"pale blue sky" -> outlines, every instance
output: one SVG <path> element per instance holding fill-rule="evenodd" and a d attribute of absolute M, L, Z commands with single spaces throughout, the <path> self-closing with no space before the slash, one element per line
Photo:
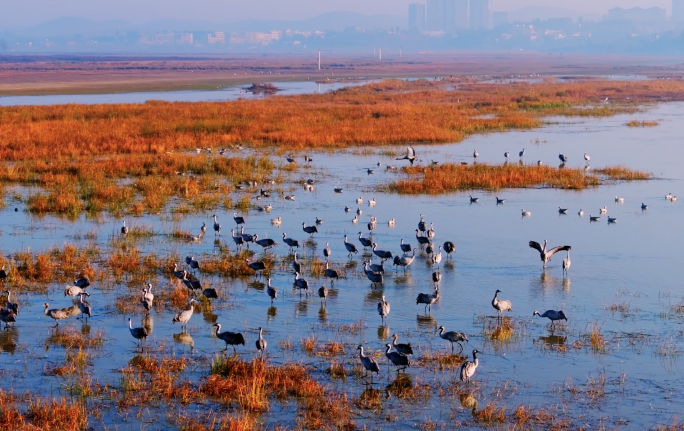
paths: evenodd
<path fill-rule="evenodd" d="M 158 19 L 186 19 L 222 22 L 259 18 L 271 20 L 308 18 L 324 12 L 333 11 L 353 11 L 369 15 L 380 14 L 407 15 L 407 5 L 417 0 L 0 0 L 0 33 L 3 28 L 32 25 L 56 18 L 70 16 L 78 16 L 96 20 L 123 19 L 136 23 Z M 602 14 L 612 7 L 657 6 L 671 10 L 671 0 L 574 0 L 570 2 L 557 0 L 492 0 L 492 10 L 511 10 L 530 5 L 551 6 Z"/>

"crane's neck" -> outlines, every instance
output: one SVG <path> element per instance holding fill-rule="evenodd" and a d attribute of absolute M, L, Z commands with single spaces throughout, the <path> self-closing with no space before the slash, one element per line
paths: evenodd
<path fill-rule="evenodd" d="M 130 319 L 129 320 L 129 329 L 132 329 L 132 323 Z"/>
<path fill-rule="evenodd" d="M 46 303 L 44 310 L 44 314 L 47 315 L 48 315 L 48 306 Z"/>
<path fill-rule="evenodd" d="M 216 334 L 218 335 L 220 332 L 221 326 L 220 324 L 216 324 Z"/>
<path fill-rule="evenodd" d="M 392 345 L 389 344 L 386 346 L 387 348 L 386 354 L 389 354 L 392 348 Z"/>

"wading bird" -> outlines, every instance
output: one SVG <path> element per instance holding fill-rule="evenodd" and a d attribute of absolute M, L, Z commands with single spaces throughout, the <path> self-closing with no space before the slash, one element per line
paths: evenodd
<path fill-rule="evenodd" d="M 390 251 L 380 250 L 377 249 L 377 243 L 372 243 L 373 253 L 377 256 L 382 259 L 382 261 L 389 259 L 392 259 L 393 255 Z"/>
<path fill-rule="evenodd" d="M 496 198 L 496 204 L 498 205 L 503 204 L 505 203 L 505 199 L 499 199 L 497 196 Z"/>
<path fill-rule="evenodd" d="M 560 320 L 568 320 L 566 316 L 562 310 L 558 311 L 552 310 L 547 310 L 547 311 L 542 314 L 541 315 L 538 311 L 534 311 L 533 316 L 533 318 L 536 314 L 537 316 L 544 317 L 550 319 L 552 323 L 552 327 L 555 327 L 555 321 Z"/>
<path fill-rule="evenodd" d="M 79 296 L 80 296 L 79 308 L 81 312 L 85 317 L 86 315 L 85 319 L 87 320 L 87 318 L 91 317 L 92 307 L 86 302 L 84 302 L 83 297 L 85 295 L 90 296 L 90 294 L 86 292 L 82 292 Z"/>
<path fill-rule="evenodd" d="M 372 373 L 374 372 L 379 374 L 379 366 L 376 361 L 372 358 L 368 356 L 364 355 L 363 345 L 359 345 L 356 349 L 360 351 L 359 357 L 363 366 L 366 371 L 371 373 L 371 382 L 372 380 Z"/>
<path fill-rule="evenodd" d="M 407 344 L 397 343 L 398 336 L 397 334 L 393 334 L 393 346 L 395 350 L 405 355 L 413 355 L 413 352 L 412 347 L 410 343 Z"/>
<path fill-rule="evenodd" d="M 393 263 L 396 266 L 400 266 L 404 268 L 404 272 L 405 272 L 407 267 L 411 265 L 414 261 L 416 256 L 416 250 L 418 250 L 414 248 L 413 251 L 413 255 L 411 256 L 395 256 Z"/>
<path fill-rule="evenodd" d="M 512 305 L 510 301 L 506 300 L 499 300 L 498 295 L 501 291 L 497 289 L 494 297 L 491 303 L 493 307 L 497 310 L 499 319 L 501 318 L 502 312 L 507 311 L 512 311 Z"/>
<path fill-rule="evenodd" d="M 294 272 L 298 272 L 301 273 L 301 265 L 299 261 L 298 262 L 297 252 L 295 251 L 293 255 L 293 258 L 292 267 L 294 271 Z"/>
<path fill-rule="evenodd" d="M 326 260 L 326 264 L 325 273 L 326 277 L 330 279 L 331 281 L 331 285 L 334 285 L 334 280 L 339 278 L 338 272 L 334 270 L 329 268 L 329 264 Z"/>
<path fill-rule="evenodd" d="M 559 208 L 558 210 L 559 214 L 567 214 L 568 210 L 567 208 L 565 209 L 564 209 L 560 207 Z"/>
<path fill-rule="evenodd" d="M 386 349 L 385 355 L 394 365 L 398 367 L 396 371 L 401 371 L 410 366 L 410 361 L 407 356 L 397 351 L 392 351 L 392 344 L 388 343 L 386 345 L 387 351 Z"/>
<path fill-rule="evenodd" d="M 385 296 L 383 294 L 381 302 L 378 303 L 377 308 L 378 312 L 381 317 L 383 324 L 385 321 L 387 316 L 389 315 L 390 311 L 390 306 L 389 302 L 385 300 Z"/>
<path fill-rule="evenodd" d="M 328 261 L 331 255 L 331 250 L 328 242 L 326 242 L 326 246 L 323 250 L 323 254 L 326 259 L 326 261 Z"/>
<path fill-rule="evenodd" d="M 285 232 L 283 232 L 283 240 L 289 247 L 291 252 L 295 247 L 298 248 L 299 248 L 299 244 L 297 240 L 291 238 L 287 238 Z"/>
<path fill-rule="evenodd" d="M 263 354 L 266 349 L 267 345 L 267 341 L 263 338 L 262 334 L 263 330 L 262 327 L 259 327 L 259 338 L 255 343 L 257 349 L 263 356 Z"/>
<path fill-rule="evenodd" d="M 411 251 L 412 249 L 411 245 L 409 244 L 405 244 L 403 239 L 401 239 L 400 247 L 403 253 L 405 254 Z"/>
<path fill-rule="evenodd" d="M 216 331 L 215 333 L 217 338 L 225 342 L 226 344 L 224 351 L 227 350 L 227 346 L 229 345 L 233 346 L 235 354 L 236 352 L 235 346 L 240 344 L 244 346 L 245 342 L 244 336 L 240 333 L 226 332 L 220 332 L 222 326 L 218 323 L 216 323 L 212 326 L 216 327 Z"/>
<path fill-rule="evenodd" d="M 215 215 L 213 215 L 214 225 L 213 223 L 213 228 L 215 232 L 215 235 L 220 235 L 221 226 L 217 221 L 217 216 Z"/>
<path fill-rule="evenodd" d="M 419 293 L 416 300 L 416 304 L 425 304 L 425 312 L 428 312 L 429 308 L 431 311 L 431 305 L 435 303 L 440 298 L 440 294 L 438 289 L 435 285 L 434 292 L 429 294 L 425 293 Z"/>
<path fill-rule="evenodd" d="M 440 271 L 439 270 L 432 273 L 432 279 L 435 284 L 435 287 L 437 287 L 437 285 L 441 280 L 442 276 Z"/>
<path fill-rule="evenodd" d="M 253 242 L 254 242 L 259 245 L 265 250 L 278 245 L 278 243 L 274 241 L 274 240 L 270 238 L 258 239 L 258 235 L 256 233 L 253 238 Z"/>
<path fill-rule="evenodd" d="M 186 329 L 188 322 L 193 315 L 194 311 L 194 303 L 196 302 L 193 297 L 190 301 L 190 309 L 182 311 L 178 313 L 173 317 L 172 321 L 173 323 L 180 322 L 182 330 Z"/>
<path fill-rule="evenodd" d="M 203 290 L 202 295 L 208 299 L 209 300 L 214 299 L 218 299 L 218 295 L 216 290 L 213 288 L 207 288 Z"/>
<path fill-rule="evenodd" d="M 189 289 L 193 295 L 195 294 L 195 290 L 202 290 L 202 286 L 199 280 L 195 279 L 189 279 L 187 278 L 188 274 L 187 271 L 183 271 L 183 277 L 182 281 L 185 286 Z"/>
<path fill-rule="evenodd" d="M 57 328 L 60 320 L 68 319 L 70 316 L 71 310 L 70 308 L 56 309 L 48 309 L 49 305 L 48 303 L 44 303 L 44 314 L 51 318 L 55 320 L 56 324 L 54 327 Z"/>
<path fill-rule="evenodd" d="M 568 161 L 568 157 L 563 155 L 564 154 L 559 154 L 559 159 L 560 159 L 562 163 L 566 163 Z"/>
<path fill-rule="evenodd" d="M 568 249 L 566 259 L 563 260 L 563 272 L 566 273 L 567 273 L 571 265 L 571 261 L 569 255 L 569 251 Z"/>
<path fill-rule="evenodd" d="M 90 281 L 88 277 L 84 275 L 83 276 L 76 278 L 74 282 L 74 285 L 82 289 L 84 289 L 90 286 Z"/>
<path fill-rule="evenodd" d="M 131 318 L 128 319 L 129 323 L 129 331 L 132 336 L 137 340 L 138 340 L 138 344 L 139 346 L 142 340 L 147 338 L 148 334 L 148 331 L 143 327 L 139 327 L 133 328 L 132 326 L 132 322 Z"/>
<path fill-rule="evenodd" d="M 449 259 L 451 254 L 455 252 L 456 248 L 455 244 L 454 243 L 450 241 L 446 241 L 443 245 L 443 248 L 444 250 L 447 254 L 447 259 Z"/>
<path fill-rule="evenodd" d="M 384 281 L 383 273 L 377 272 L 374 271 L 370 269 L 368 261 L 364 261 L 364 272 L 367 277 L 370 282 L 371 280 L 371 287 L 378 284 L 383 285 Z"/>
<path fill-rule="evenodd" d="M 472 197 L 472 195 L 469 195 L 471 205 L 473 203 L 477 203 L 479 199 L 478 197 Z"/>
<path fill-rule="evenodd" d="M 306 292 L 307 297 L 308 295 L 309 284 L 306 279 L 300 278 L 299 277 L 300 274 L 297 271 L 295 274 L 294 286 L 299 290 L 301 297 L 301 290 L 305 290 Z"/>
<path fill-rule="evenodd" d="M 476 149 L 475 151 L 474 149 L 473 154 L 473 158 L 476 159 L 479 157 L 479 154 Z"/>
<path fill-rule="evenodd" d="M 16 303 L 12 303 L 10 297 L 11 294 L 9 290 L 5 291 L 7 297 L 6 304 L 6 308 L 11 311 L 16 315 L 18 315 L 19 309 L 19 305 Z"/>
<path fill-rule="evenodd" d="M 462 351 L 463 347 L 461 343 L 469 341 L 467 335 L 464 333 L 454 331 L 444 332 L 445 330 L 444 326 L 440 326 L 439 331 L 440 331 L 439 336 L 443 339 L 449 341 L 451 344 L 453 354 L 453 344 L 458 343 Z"/>
<path fill-rule="evenodd" d="M 477 369 L 479 365 L 479 361 L 476 355 L 481 352 L 475 349 L 473 352 L 473 361 L 467 361 L 461 366 L 460 371 L 460 381 L 468 381 L 474 376 Z"/>
<path fill-rule="evenodd" d="M 364 249 L 364 250 L 368 247 L 372 247 L 373 245 L 373 243 L 371 239 L 365 238 L 362 237 L 362 232 L 359 232 L 359 241 L 362 245 Z"/>
<path fill-rule="evenodd" d="M 539 251 L 541 261 L 543 262 L 544 266 L 546 266 L 546 264 L 556 252 L 570 250 L 572 247 L 567 245 L 563 246 L 558 246 L 551 249 L 547 251 L 546 246 L 547 248 L 547 241 L 544 239 L 543 246 L 538 243 L 534 241 L 529 241 L 529 247 L 535 249 Z"/>
<path fill-rule="evenodd" d="M 237 212 L 234 212 L 233 215 L 234 220 L 237 226 L 242 225 L 240 224 L 244 225 L 245 221 L 243 217 L 241 216 L 237 216 Z"/>
<path fill-rule="evenodd" d="M 431 257 L 431 261 L 433 265 L 435 265 L 439 266 L 440 262 L 441 264 L 442 256 L 442 246 L 439 246 L 439 252 L 437 253 L 433 253 Z"/>
<path fill-rule="evenodd" d="M 314 233 L 318 233 L 316 226 L 306 226 L 306 224 L 304 223 L 302 223 L 302 228 L 304 232 L 310 234 L 310 236 L 313 236 Z"/>
<path fill-rule="evenodd" d="M 271 284 L 271 280 L 270 276 L 267 280 L 267 293 L 268 295 L 271 299 L 271 304 L 273 304 L 273 301 L 277 299 L 278 294 L 278 290 L 274 287 Z"/>
<path fill-rule="evenodd" d="M 126 235 L 128 234 L 129 230 L 127 226 L 126 227 L 126 222 L 124 219 L 121 229 L 121 234 Z"/>
<path fill-rule="evenodd" d="M 353 257 L 352 256 L 352 254 L 354 254 L 358 253 L 358 251 L 357 247 L 353 244 L 348 242 L 347 239 L 347 235 L 345 235 L 344 238 L 344 243 L 345 247 L 349 254 L 349 258 Z"/>
<path fill-rule="evenodd" d="M 321 297 L 321 302 L 323 302 L 325 300 L 327 303 L 328 290 L 323 284 L 318 290 L 318 295 L 320 299 Z"/>
<path fill-rule="evenodd" d="M 519 152 L 519 157 L 521 158 L 523 157 L 525 153 L 525 149 L 523 149 L 523 150 Z"/>
<path fill-rule="evenodd" d="M 532 213 L 529 211 L 527 211 L 523 209 L 521 210 L 522 216 L 523 217 L 527 217 L 531 216 Z"/>
<path fill-rule="evenodd" d="M 0 321 L 1 321 L 6 324 L 5 325 L 4 329 L 8 329 L 9 327 L 9 323 L 16 323 L 16 315 L 13 311 L 6 308 L 0 308 Z"/>
<path fill-rule="evenodd" d="M 255 278 L 260 275 L 263 275 L 264 270 L 266 269 L 265 264 L 261 261 L 249 262 L 249 259 L 245 259 L 247 266 L 251 269 L 255 271 Z"/>

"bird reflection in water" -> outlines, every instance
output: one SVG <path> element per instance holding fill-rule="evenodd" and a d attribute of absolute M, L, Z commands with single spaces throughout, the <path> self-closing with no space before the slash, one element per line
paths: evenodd
<path fill-rule="evenodd" d="M 364 300 L 367 304 L 371 304 L 375 305 L 376 304 L 382 299 L 383 295 L 383 290 L 381 289 L 373 289 L 368 291 L 368 293 L 364 296 Z"/>
<path fill-rule="evenodd" d="M 541 342 L 550 347 L 564 346 L 565 345 L 567 341 L 567 337 L 565 336 L 550 335 L 548 336 L 543 336 L 538 339 Z"/>
<path fill-rule="evenodd" d="M 434 332 L 436 332 L 438 328 L 438 324 L 436 319 L 430 315 L 416 315 L 417 322 L 417 326 L 419 330 L 428 330 Z"/>
<path fill-rule="evenodd" d="M 308 302 L 305 300 L 299 302 L 296 306 L 295 311 L 295 317 L 299 317 L 300 314 L 304 316 L 308 315 L 307 314 L 308 308 Z"/>
<path fill-rule="evenodd" d="M 13 355 L 16 349 L 18 342 L 19 333 L 17 328 L 13 326 L 6 330 L 0 330 L 0 352 L 7 352 Z"/>
<path fill-rule="evenodd" d="M 216 323 L 218 319 L 218 315 L 214 313 L 211 307 L 203 307 L 202 312 L 204 321 L 208 323 L 212 324 Z"/>
<path fill-rule="evenodd" d="M 455 264 L 454 260 L 446 260 L 448 261 L 444 262 L 444 268 L 448 271 L 453 271 L 455 268 Z"/>
<path fill-rule="evenodd" d="M 398 286 L 409 286 L 413 285 L 413 281 L 410 272 L 406 272 L 405 274 L 400 273 L 402 272 L 397 272 L 395 277 L 394 280 L 394 284 Z"/>
<path fill-rule="evenodd" d="M 383 341 L 390 337 L 390 329 L 388 326 L 382 325 L 384 326 L 379 326 L 377 330 L 378 339 Z"/>
<path fill-rule="evenodd" d="M 277 316 L 277 307 L 273 306 L 270 306 L 267 310 L 267 321 L 269 321 L 273 319 Z"/>
<path fill-rule="evenodd" d="M 190 346 L 190 351 L 192 354 L 194 347 L 194 341 L 192 337 L 192 336 L 185 332 L 182 332 L 177 334 L 173 334 L 173 338 L 176 343 L 182 344 Z"/>
<path fill-rule="evenodd" d="M 396 378 L 389 384 L 386 388 L 387 393 L 392 395 L 400 399 L 409 399 L 411 395 L 410 393 L 413 388 L 413 382 L 411 376 L 408 374 L 404 373 L 402 374 L 397 374 Z"/>
<path fill-rule="evenodd" d="M 265 288 L 265 284 L 259 281 L 256 281 L 256 280 L 252 282 L 247 284 L 248 287 L 257 291 L 263 292 Z"/>
<path fill-rule="evenodd" d="M 569 292 L 570 290 L 570 285 L 571 283 L 569 277 L 565 277 L 563 280 L 563 289 L 565 292 Z"/>
<path fill-rule="evenodd" d="M 319 321 L 322 323 L 326 323 L 327 321 L 327 309 L 326 309 L 324 304 L 322 302 L 318 313 L 318 315 Z"/>
<path fill-rule="evenodd" d="M 154 321 L 151 315 L 147 314 L 143 319 L 142 322 L 142 326 L 147 332 L 148 337 L 152 334 L 154 327 Z"/>
<path fill-rule="evenodd" d="M 84 322 L 86 321 L 82 321 L 82 325 L 80 331 L 82 335 L 87 336 L 90 334 L 91 330 L 91 326 L 87 323 Z"/>
<path fill-rule="evenodd" d="M 471 410 L 474 417 L 477 412 L 478 402 L 476 398 L 472 394 L 468 393 L 462 393 L 459 397 L 460 402 L 463 407 Z"/>

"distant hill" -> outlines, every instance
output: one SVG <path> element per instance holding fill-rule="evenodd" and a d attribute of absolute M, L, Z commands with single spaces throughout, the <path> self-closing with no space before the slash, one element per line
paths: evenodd
<path fill-rule="evenodd" d="M 509 14 L 509 21 L 514 22 L 512 21 L 530 22 L 536 19 L 544 20 L 554 18 L 571 18 L 576 22 L 580 17 L 586 21 L 596 21 L 601 19 L 601 15 L 597 14 L 562 8 L 542 6 L 530 6 L 510 11 Z"/>
<path fill-rule="evenodd" d="M 165 19 L 138 24 L 133 24 L 123 20 L 116 20 L 96 21 L 78 17 L 65 17 L 51 20 L 41 24 L 25 28 L 8 30 L 12 33 L 42 37 L 50 37 L 69 36 L 79 34 L 85 36 L 102 35 L 133 31 L 141 32 L 166 31 L 171 32 L 194 31 L 221 31 L 232 32 L 282 30 L 331 31 L 340 31 L 348 27 L 359 27 L 367 30 L 386 29 L 398 26 L 405 29 L 407 20 L 404 16 L 386 15 L 365 15 L 352 12 L 341 12 L 325 13 L 308 19 L 279 21 L 273 20 L 245 20 L 230 22 L 218 22 L 191 20 Z"/>

